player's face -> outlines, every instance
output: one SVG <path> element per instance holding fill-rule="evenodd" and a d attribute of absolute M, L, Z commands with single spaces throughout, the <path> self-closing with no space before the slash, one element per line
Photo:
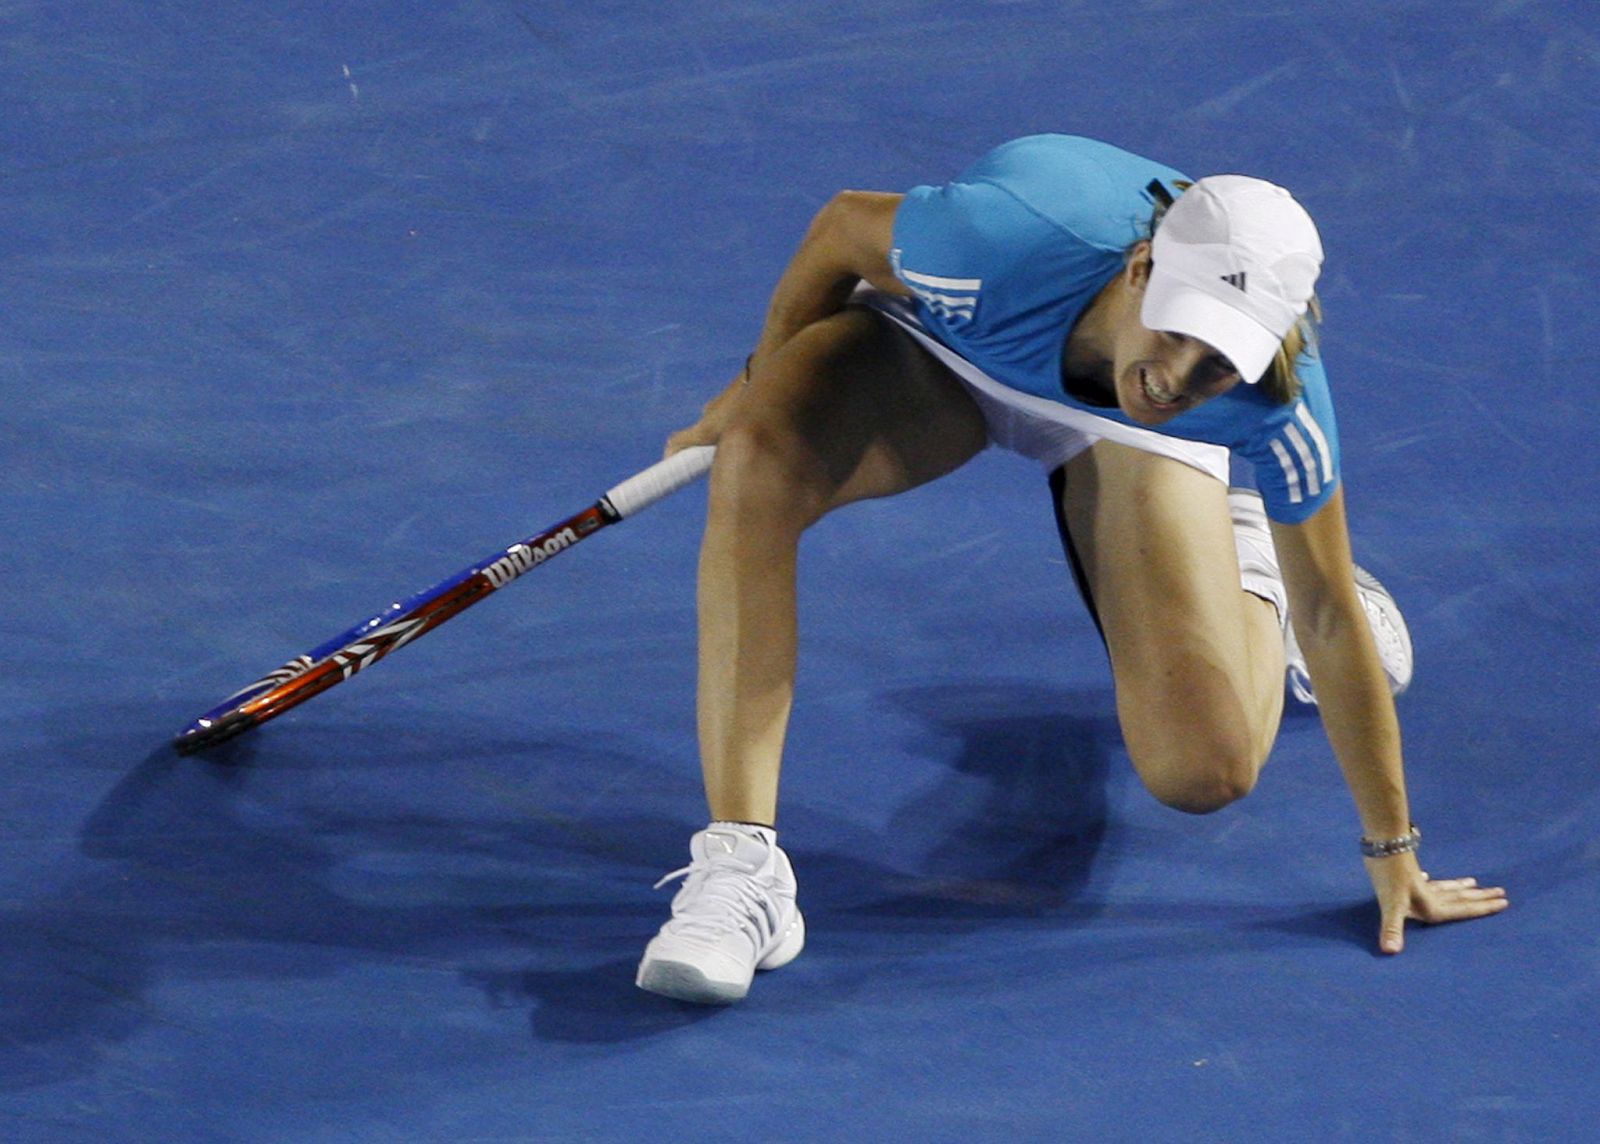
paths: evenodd
<path fill-rule="evenodd" d="M 1152 266 L 1149 243 L 1137 245 L 1107 307 L 1107 325 L 1113 384 L 1119 408 L 1133 421 L 1155 427 L 1233 388 L 1242 380 L 1229 359 L 1208 343 L 1191 336 L 1149 329 L 1141 319 L 1141 304 Z"/>
<path fill-rule="evenodd" d="M 1122 411 L 1136 423 L 1159 426 L 1186 411 L 1230 390 L 1242 380 L 1230 361 L 1207 343 L 1186 335 L 1150 330 L 1134 319 L 1119 340 L 1114 365 L 1116 399 Z"/>

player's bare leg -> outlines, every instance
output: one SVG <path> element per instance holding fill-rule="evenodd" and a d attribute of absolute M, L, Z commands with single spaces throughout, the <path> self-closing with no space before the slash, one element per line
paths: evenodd
<path fill-rule="evenodd" d="M 1275 605 L 1242 589 L 1226 489 L 1219 481 L 1181 462 L 1102 441 L 1068 464 L 1062 506 L 1097 607 L 1111 657 L 1120 723 L 1134 766 L 1147 787 L 1164 803 L 1196 814 L 1216 809 L 1251 791 L 1276 736 L 1283 705 L 1285 660 L 1282 632 Z"/>
<path fill-rule="evenodd" d="M 879 315 L 853 308 L 810 326 L 764 361 L 718 436 L 699 580 L 700 653 L 699 722 L 703 768 L 712 824 L 691 841 L 692 861 L 668 922 L 646 950 L 637 979 L 640 987 L 683 1000 L 722 1004 L 743 998 L 756 969 L 778 968 L 799 953 L 805 937 L 791 867 L 774 834 L 780 766 L 793 694 L 797 652 L 796 555 L 802 532 L 832 509 L 854 501 L 902 492 L 953 470 L 983 448 L 988 438 L 982 415 L 960 384 L 908 337 Z"/>
<path fill-rule="evenodd" d="M 902 492 L 954 470 L 987 444 L 982 416 L 964 390 L 939 364 L 880 316 L 861 310 L 849 310 L 805 330 L 774 356 L 757 377 L 721 437 L 711 479 L 708 520 L 701 555 L 699 592 L 700 648 L 699 728 L 707 793 L 713 818 L 771 824 L 775 820 L 778 775 L 793 690 L 796 654 L 796 556 L 801 533 L 824 514 L 849 502 Z"/>

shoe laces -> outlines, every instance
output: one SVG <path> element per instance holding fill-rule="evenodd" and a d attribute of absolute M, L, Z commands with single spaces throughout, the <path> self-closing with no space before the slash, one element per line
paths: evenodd
<path fill-rule="evenodd" d="M 1363 594 L 1362 600 L 1375 640 L 1386 660 L 1399 655 L 1403 645 L 1397 630 L 1381 600 L 1370 594 Z"/>
<path fill-rule="evenodd" d="M 716 940 L 733 933 L 743 934 L 758 953 L 767 945 L 777 928 L 778 912 L 770 897 L 751 873 L 715 863 L 694 863 L 664 875 L 653 888 L 660 889 L 675 879 L 688 876 L 673 902 L 673 917 L 667 925 L 676 933 Z"/>

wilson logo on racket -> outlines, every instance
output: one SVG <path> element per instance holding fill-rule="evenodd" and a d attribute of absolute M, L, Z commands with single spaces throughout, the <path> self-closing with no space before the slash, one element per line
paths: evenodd
<path fill-rule="evenodd" d="M 497 589 L 577 542 L 581 538 L 571 527 L 561 530 L 539 545 L 533 546 L 523 543 L 510 547 L 504 556 L 483 568 L 482 572 Z"/>

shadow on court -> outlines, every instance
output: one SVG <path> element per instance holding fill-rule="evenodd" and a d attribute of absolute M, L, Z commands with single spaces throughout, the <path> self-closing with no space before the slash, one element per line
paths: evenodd
<path fill-rule="evenodd" d="M 893 694 L 890 704 L 914 716 L 943 754 L 956 747 L 936 786 L 895 810 L 884 831 L 867 834 L 840 809 L 793 806 L 786 815 L 784 840 L 797 864 L 802 906 L 812 927 L 811 952 L 792 969 L 762 987 L 745 1006 L 810 1009 L 844 1003 L 832 987 L 834 977 L 858 972 L 832 955 L 861 940 L 909 955 L 968 932 L 1021 919 L 1074 916 L 1106 828 L 1106 787 L 1118 734 L 1101 695 L 1071 696 L 1036 688 L 942 686 Z M 580 1043 L 601 1043 L 653 1035 L 728 1012 L 639 994 L 628 1000 L 639 949 L 666 915 L 675 883 L 655 893 L 621 960 L 558 970 L 469 971 L 465 976 L 498 1006 L 528 1004 L 535 1037 Z M 613 837 L 639 840 L 639 854 L 666 854 L 675 862 L 696 824 L 639 818 L 607 823 Z M 915 870 L 885 859 L 887 851 L 914 856 Z M 819 851 L 808 839 L 851 840 Z M 829 978 L 829 989 L 810 990 L 818 977 Z"/>
<path fill-rule="evenodd" d="M 647 856 L 682 842 L 682 824 L 641 820 L 592 828 L 550 812 L 541 818 L 518 813 L 426 814 L 401 804 L 321 805 L 294 786 L 314 784 L 318 763 L 244 738 L 206 758 L 178 759 L 165 745 L 150 752 L 100 801 L 78 830 L 80 861 L 54 892 L 0 915 L 0 1090 L 20 1090 L 87 1073 L 142 1028 L 171 1021 L 157 995 L 203 982 L 342 977 L 353 963 L 419 963 L 454 972 L 482 1004 L 500 1008 L 518 991 L 552 1010 L 535 1022 L 559 1036 L 582 1026 L 588 1040 L 620 1040 L 682 1025 L 683 1016 L 617 1005 L 631 984 L 618 959 L 658 922 L 642 867 L 624 884 L 604 874 L 636 846 Z M 484 968 L 529 961 L 530 950 L 572 966 L 559 972 Z M 380 997 L 352 995 L 335 1002 L 352 1010 L 338 1019 L 358 1023 Z M 623 885 L 636 888 L 632 901 L 609 893 Z M 437 742 L 416 748 L 439 755 Z"/>
<path fill-rule="evenodd" d="M 453 975 L 469 995 L 453 1003 L 464 1012 L 526 1009 L 532 1039 L 595 1045 L 648 1038 L 716 1017 L 720 1010 L 674 1004 L 634 991 L 631 980 L 639 948 L 664 918 L 673 887 L 652 891 L 662 857 L 677 862 L 698 807 L 618 818 L 600 811 L 610 796 L 574 792 L 573 774 L 631 781 L 647 764 L 626 752 L 577 741 L 486 742 L 449 727 L 394 744 L 339 728 L 321 740 L 362 744 L 347 752 L 248 735 L 202 758 L 178 759 L 164 744 L 143 756 L 77 827 L 78 857 L 55 890 L 0 917 L 0 1090 L 17 1091 L 88 1073 L 144 1027 L 170 1022 L 161 994 L 197 982 L 334 978 L 354 964 L 420 963 Z M 975 931 L 1093 926 L 1103 937 L 1089 956 L 1108 962 L 1193 953 L 1196 943 L 1247 950 L 1267 932 L 1299 941 L 1371 944 L 1372 907 L 1287 904 L 1266 909 L 1173 898 L 1112 906 L 1100 887 L 1117 869 L 1104 844 L 1115 823 L 1114 794 L 1131 785 L 1109 694 L 993 684 L 905 689 L 886 698 L 914 721 L 917 755 L 948 760 L 928 768 L 933 780 L 880 818 L 811 799 L 789 819 L 786 839 L 796 858 L 814 951 L 786 981 L 826 978 L 827 991 L 766 987 L 761 1004 L 803 1008 L 838 1005 L 877 957 L 914 959 Z M 97 771 L 110 770 L 123 741 L 64 748 Z M 544 759 L 559 759 L 549 798 L 530 783 Z M 352 994 L 339 1020 L 359 1025 L 363 1006 L 391 1002 Z M 423 773 L 441 790 L 468 789 L 464 804 L 417 789 Z"/>
<path fill-rule="evenodd" d="M 1060 928 L 1092 925 L 1112 935 L 1124 929 L 1142 933 L 1128 951 L 1099 950 L 1110 959 L 1145 959 L 1194 949 L 1197 941 L 1244 950 L 1260 944 L 1263 933 L 1316 943 L 1336 942 L 1372 949 L 1377 909 L 1367 900 L 1330 908 L 1324 900 L 1257 906 L 1220 902 L 1208 895 L 1155 894 L 1138 905 L 1109 904 L 1122 853 L 1137 844 L 1126 838 L 1115 851 L 1104 846 L 1117 821 L 1116 796 L 1149 803 L 1140 810 L 1189 828 L 1203 883 L 1207 841 L 1227 816 L 1195 818 L 1159 808 L 1140 787 L 1128 764 L 1109 689 L 1067 693 L 1026 686 L 942 686 L 897 693 L 893 703 L 957 744 L 945 779 L 900 807 L 889 819 L 888 834 L 920 838 L 925 857 L 914 872 L 865 869 L 855 855 L 835 853 L 807 859 L 805 883 L 813 895 L 856 899 L 830 916 L 815 910 L 818 922 L 864 935 L 896 935 L 887 941 L 932 944 L 989 926 Z M 1295 705 L 1285 720 L 1316 719 L 1315 710 Z M 1169 947 L 1142 932 L 1164 928 L 1175 932 Z"/>
<path fill-rule="evenodd" d="M 631 980 L 638 949 L 664 917 L 672 887 L 652 892 L 660 855 L 676 861 L 693 826 L 686 817 L 604 817 L 534 803 L 504 776 L 480 779 L 477 799 L 460 815 L 419 811 L 409 759 L 455 757 L 455 786 L 489 756 L 558 757 L 574 773 L 626 775 L 642 765 L 636 758 L 601 756 L 592 743 L 472 744 L 444 733 L 375 748 L 307 752 L 288 737 L 245 736 L 201 757 L 182 759 L 158 745 L 117 781 L 77 828 L 78 858 L 56 891 L 7 912 L 0 941 L 6 980 L 0 1007 L 0 1086 L 15 1091 L 86 1073 L 144 1027 L 169 1021 L 159 995 L 197 981 L 332 978 L 354 963 L 421 959 L 449 970 L 492 1011 L 527 1005 L 534 1038 L 579 1043 L 617 1042 L 657 1035 L 716 1014 L 633 992 Z M 805 900 L 825 932 L 890 934 L 919 917 L 931 924 L 930 936 L 959 934 L 1004 919 L 1067 912 L 1089 877 L 1106 825 L 1105 789 L 1116 735 L 1094 696 L 1077 699 L 1031 689 L 986 691 L 949 687 L 897 694 L 892 700 L 957 747 L 941 783 L 895 811 L 887 832 L 921 854 L 913 873 L 878 860 L 870 838 L 844 852 L 805 853 L 805 838 L 856 833 L 842 818 L 797 827 Z M 414 789 L 390 802 L 372 791 L 336 806 L 331 793 L 351 799 L 350 787 L 320 782 L 318 771 L 378 775 L 389 765 Z M 128 740 L 61 748 L 103 772 Z M 483 807 L 483 792 L 499 803 L 498 814 Z"/>
<path fill-rule="evenodd" d="M 934 735 L 955 745 L 947 775 L 894 811 L 888 822 L 887 834 L 918 839 L 925 855 L 916 874 L 886 877 L 872 910 L 883 914 L 978 919 L 990 914 L 1039 915 L 1073 905 L 1089 883 L 1106 833 L 1113 762 L 1121 758 L 1121 741 L 1108 692 L 1065 693 L 1027 686 L 941 686 L 897 692 L 891 702 L 923 723 Z"/>

